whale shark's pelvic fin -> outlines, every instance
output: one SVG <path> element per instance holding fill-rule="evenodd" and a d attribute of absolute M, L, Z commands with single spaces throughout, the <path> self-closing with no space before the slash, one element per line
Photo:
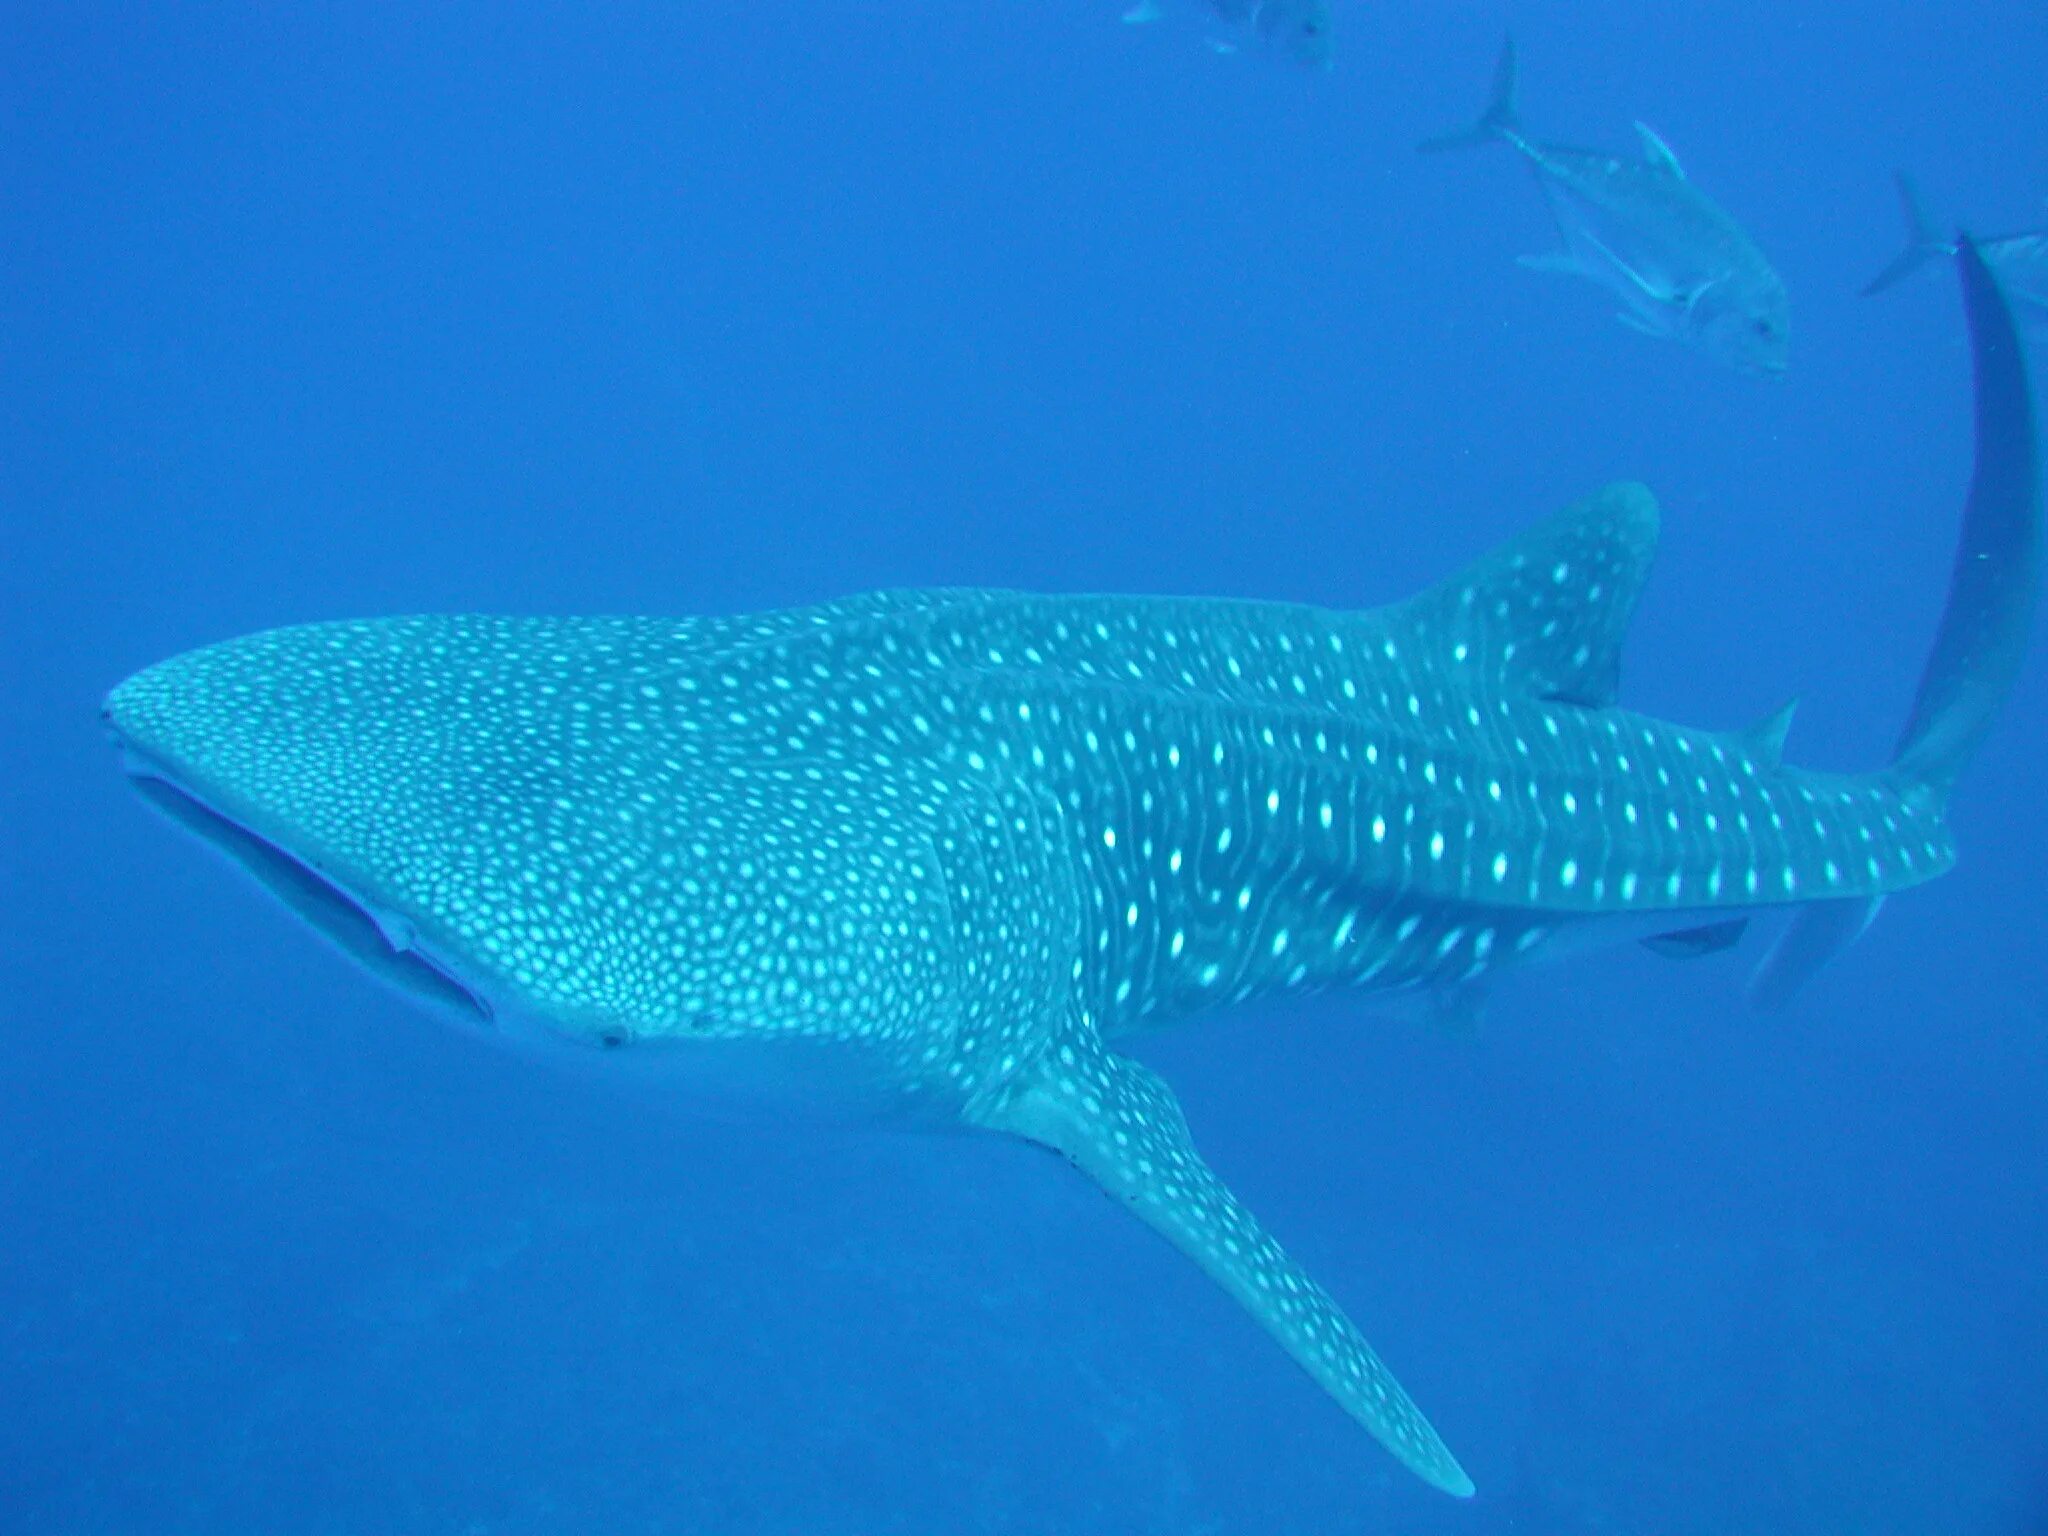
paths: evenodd
<path fill-rule="evenodd" d="M 1738 943 L 1746 930 L 1747 918 L 1737 918 L 1651 936 L 1641 940 L 1642 946 L 1655 954 L 1672 959 L 1691 959 L 1722 952 Z"/>
<path fill-rule="evenodd" d="M 1427 1421 L 1335 1302 L 1292 1260 L 1201 1159 L 1193 1146 L 1179 1105 L 1168 1087 L 1145 1067 L 1109 1051 L 1085 1019 L 1066 1027 L 1033 1074 L 1025 1074 L 1000 1103 L 976 1113 L 979 1123 L 1056 1149 L 1181 1250 L 1254 1316 L 1311 1376 L 1403 1463 L 1434 1486 L 1461 1497 L 1473 1494 L 1474 1485 Z"/>

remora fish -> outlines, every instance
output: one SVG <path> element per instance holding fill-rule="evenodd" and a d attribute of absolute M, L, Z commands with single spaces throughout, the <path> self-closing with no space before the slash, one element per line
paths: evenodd
<path fill-rule="evenodd" d="M 1390 1451 L 1434 1486 L 1464 1496 L 1474 1485 L 1353 1324 L 1201 1161 L 1169 1087 L 1115 1048 L 1130 1033 L 1259 996 L 1341 986 L 1451 994 L 1494 972 L 1603 939 L 1658 938 L 1678 954 L 1725 947 L 1753 911 L 1794 911 L 1757 984 L 1774 1001 L 1861 930 L 1882 898 L 1950 867 L 1945 801 L 2008 691 L 2023 651 L 2038 577 L 2039 491 L 2027 384 L 2004 302 L 1968 247 L 1959 256 L 1976 353 L 1977 463 L 1950 597 L 1907 729 L 1889 767 L 1855 777 L 1802 772 L 1780 761 L 1785 719 L 1726 735 L 1632 714 L 1614 702 L 1621 640 L 1653 553 L 1657 512 L 1642 488 L 1618 485 L 1531 530 L 1440 587 L 1391 608 L 1346 613 L 1267 603 L 938 591 L 857 598 L 816 609 L 726 620 L 423 617 L 320 624 L 232 640 L 154 665 L 114 689 L 104 711 L 137 786 L 385 977 L 477 1023 L 714 1070 L 744 1056 L 782 1087 L 842 1097 L 881 1116 L 1001 1131 L 1055 1148 L 1194 1260 Z"/>
<path fill-rule="evenodd" d="M 1296 62 L 1315 69 L 1329 69 L 1334 59 L 1334 24 L 1328 0 L 1208 0 L 1208 8 L 1226 23 L 1239 30 L 1255 32 L 1270 45 L 1284 49 Z M 1159 0 L 1138 0 L 1121 15 L 1124 23 L 1136 25 L 1156 22 L 1165 14 Z M 1211 44 L 1220 52 L 1236 52 L 1235 44 L 1218 41 Z"/>
<path fill-rule="evenodd" d="M 1745 231 L 1686 176 L 1673 152 L 1653 130 L 1637 122 L 1645 157 L 1639 161 L 1543 143 L 1525 134 L 1517 110 L 1517 54 L 1511 38 L 1499 55 L 1490 104 L 1474 127 L 1423 142 L 1424 152 L 1463 148 L 1499 140 L 1523 154 L 1541 185 L 1565 251 L 1520 259 L 1525 268 L 1586 277 L 1613 293 L 1622 304 L 1618 319 L 1647 334 L 1691 344 L 1740 369 L 1771 375 L 1782 374 L 1789 362 L 1789 300 L 1781 279 Z"/>
<path fill-rule="evenodd" d="M 2038 334 L 2048 335 L 2048 229 L 1975 240 L 1977 251 L 1994 274 L 2022 326 Z M 1956 243 L 1942 239 L 1924 212 L 1914 184 L 1904 172 L 1895 172 L 1895 181 L 1907 229 L 1907 247 L 1861 290 L 1864 296 L 1875 295 L 1913 273 L 1931 259 L 1954 255 Z"/>

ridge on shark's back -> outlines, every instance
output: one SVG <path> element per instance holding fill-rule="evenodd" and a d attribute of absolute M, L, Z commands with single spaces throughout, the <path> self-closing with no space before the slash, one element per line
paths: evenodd
<path fill-rule="evenodd" d="M 1783 719 L 1739 735 L 1692 730 L 1617 707 L 1618 647 L 1652 557 L 1657 513 L 1642 488 L 1618 485 L 1545 522 L 1444 585 L 1395 607 L 1350 614 L 1254 602 L 1030 596 L 980 591 L 886 594 L 799 612 L 726 620 L 403 618 L 272 631 L 182 655 L 123 682 L 105 708 L 139 785 L 383 975 L 451 1008 L 596 1044 L 675 1054 L 776 1047 L 777 1072 L 818 1073 L 873 1113 L 1004 1131 L 1056 1148 L 1199 1264 L 1388 1449 L 1435 1487 L 1467 1495 L 1473 1483 L 1334 1301 L 1291 1260 L 1199 1158 L 1168 1087 L 1112 1047 L 1126 1033 L 1255 996 L 1336 986 L 1454 991 L 1494 970 L 1606 935 L 1691 953 L 1731 943 L 1753 910 L 1798 909 L 1759 986 L 1776 998 L 1862 929 L 1879 899 L 1950 866 L 1944 799 L 2018 668 L 2036 581 L 2038 504 L 2027 387 L 2003 301 L 1969 247 L 1959 256 L 1977 355 L 1978 462 L 1950 604 L 1894 765 L 1860 777 L 1804 773 L 1782 764 Z"/>

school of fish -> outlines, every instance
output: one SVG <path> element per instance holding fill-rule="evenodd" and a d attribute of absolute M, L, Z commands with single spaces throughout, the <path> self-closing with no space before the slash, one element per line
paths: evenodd
<path fill-rule="evenodd" d="M 1635 122 L 1639 154 L 1633 157 L 1545 142 L 1529 134 L 1520 120 L 1518 50 L 1510 37 L 1500 51 L 1488 104 L 1473 125 L 1422 141 L 1421 150 L 1435 152 L 1500 143 L 1523 157 L 1544 196 L 1561 248 L 1519 258 L 1526 270 L 1580 278 L 1603 288 L 1617 302 L 1616 319 L 1646 336 L 1679 342 L 1747 374 L 1781 377 L 1791 364 L 1791 306 L 1784 281 L 1743 226 L 1689 177 L 1671 146 L 1645 122 Z M 1205 9 L 1229 30 L 1209 43 L 1219 52 L 1236 52 L 1238 35 L 1254 36 L 1301 65 L 1328 70 L 1335 60 L 1336 25 L 1327 0 L 1205 0 Z M 2048 337 L 2048 225 L 1974 239 L 1977 254 L 1996 277 L 2024 333 Z M 1925 213 L 1915 183 L 1901 171 L 1895 181 L 1907 231 L 1904 249 L 1861 290 L 1867 296 L 1881 293 L 1936 259 L 1955 256 L 1957 247 Z M 1155 23 L 1167 14 L 1161 0 L 1137 0 L 1122 16 L 1130 24 Z"/>

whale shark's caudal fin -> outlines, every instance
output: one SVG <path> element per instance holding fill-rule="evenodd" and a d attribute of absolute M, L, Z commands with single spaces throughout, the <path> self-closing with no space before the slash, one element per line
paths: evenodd
<path fill-rule="evenodd" d="M 1461 1497 L 1473 1494 L 1474 1484 L 1356 1328 L 1325 1291 L 1294 1262 L 1198 1156 L 1178 1104 L 1168 1087 L 1143 1066 L 1110 1052 L 1084 1019 L 1067 1028 L 1038 1066 L 998 1103 L 975 1116 L 981 1124 L 1035 1141 L 1059 1152 L 1188 1256 L 1254 1317 L 1317 1382 L 1404 1464 L 1433 1486 Z"/>
<path fill-rule="evenodd" d="M 1944 796 L 1983 740 L 2013 686 L 2025 653 L 2040 582 L 2041 500 L 2038 452 L 2025 359 L 2007 301 L 1972 242 L 1963 239 L 1957 255 L 1973 348 L 1975 387 L 1975 463 L 1946 605 L 1891 771 L 1901 779 L 1923 783 Z"/>
<path fill-rule="evenodd" d="M 1905 730 L 1886 776 L 1902 791 L 1944 801 L 1963 768 L 1981 744 L 2012 688 L 2025 653 L 2040 583 L 2041 503 L 2038 450 L 2025 360 L 2009 306 L 1974 245 L 1964 237 L 1955 249 L 1974 361 L 1974 468 L 1946 603 Z M 1818 902 L 1800 909 L 1764 960 L 1751 983 L 1750 998 L 1758 1007 L 1775 1008 L 1866 928 L 1876 912 L 1880 897 Z"/>

